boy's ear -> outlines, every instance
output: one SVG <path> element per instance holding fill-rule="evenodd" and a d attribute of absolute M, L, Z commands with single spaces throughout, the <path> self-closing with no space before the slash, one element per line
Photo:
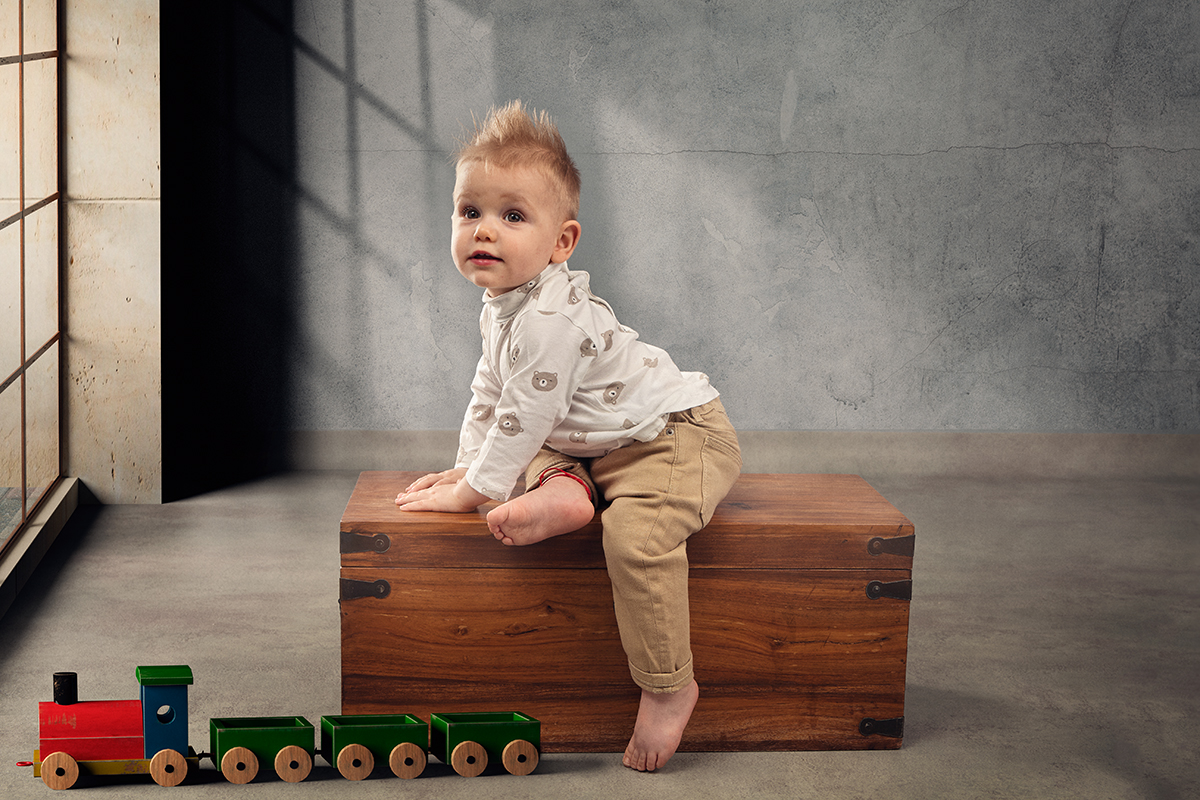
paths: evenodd
<path fill-rule="evenodd" d="M 581 233 L 581 224 L 575 220 L 568 220 L 562 224 L 551 259 L 551 263 L 562 263 L 568 261 L 579 241 Z"/>

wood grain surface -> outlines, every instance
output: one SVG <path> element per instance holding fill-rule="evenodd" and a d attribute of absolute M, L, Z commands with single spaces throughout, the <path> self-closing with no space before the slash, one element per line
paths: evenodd
<path fill-rule="evenodd" d="M 638 691 L 632 684 L 619 638 L 606 573 L 596 570 L 346 570 L 342 575 L 366 581 L 385 573 L 396 580 L 388 597 L 342 601 L 343 713 L 414 713 L 463 710 L 519 710 L 543 721 L 543 745 L 550 751 L 605 751 L 623 748 L 635 719 Z M 790 570 L 694 570 L 690 582 L 693 653 L 705 699 L 689 727 L 684 746 L 691 749 L 782 749 L 898 747 L 899 741 L 862 737 L 856 729 L 861 717 L 890 718 L 903 715 L 908 602 L 866 597 L 867 580 L 904 580 L 908 571 Z M 740 724 L 722 717 L 734 709 L 745 715 L 753 705 L 756 723 L 735 736 Z"/>

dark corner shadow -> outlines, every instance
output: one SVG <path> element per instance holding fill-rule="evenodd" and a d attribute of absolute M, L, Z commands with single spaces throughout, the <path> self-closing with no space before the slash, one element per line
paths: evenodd
<path fill-rule="evenodd" d="M 102 506 L 81 504 L 72 514 L 24 585 L 17 594 L 12 604 L 0 619 L 0 640 L 7 642 L 20 641 L 35 641 L 37 637 L 34 628 L 37 623 L 38 610 L 49 598 L 73 552 L 77 550 L 92 528 L 94 521 L 104 511 Z M 11 656 L 12 648 L 0 647 L 0 668 Z M 46 676 L 46 692 L 49 697 L 51 691 L 49 676 Z"/>
<path fill-rule="evenodd" d="M 162 323 L 162 468 L 164 501 L 175 500 L 275 472 L 285 467 L 289 385 L 287 358 L 295 340 L 294 281 L 291 240 L 295 175 L 295 120 L 292 0 L 216 0 L 205 4 L 167 3 L 161 9 Z"/>

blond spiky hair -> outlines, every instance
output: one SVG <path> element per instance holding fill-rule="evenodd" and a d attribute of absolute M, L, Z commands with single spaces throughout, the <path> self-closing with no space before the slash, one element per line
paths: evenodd
<path fill-rule="evenodd" d="M 578 214 L 581 181 L 579 172 L 569 155 L 562 138 L 547 112 L 527 110 L 521 100 L 514 100 L 501 107 L 493 107 L 482 124 L 475 122 L 475 129 L 469 140 L 456 153 L 456 163 L 475 161 L 506 168 L 516 166 L 540 168 L 552 181 L 567 219 L 576 219 Z"/>

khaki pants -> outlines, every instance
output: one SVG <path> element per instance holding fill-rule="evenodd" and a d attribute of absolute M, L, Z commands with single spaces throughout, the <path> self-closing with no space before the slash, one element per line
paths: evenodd
<path fill-rule="evenodd" d="M 602 457 L 579 460 L 544 447 L 527 469 L 527 485 L 534 488 L 547 471 L 564 470 L 586 482 L 602 511 L 603 543 L 621 638 L 635 683 L 652 692 L 675 692 L 692 681 L 686 539 L 705 526 L 741 471 L 741 459 L 737 436 L 719 399 L 692 409 L 671 414 L 666 427 L 653 441 L 624 446 Z"/>

